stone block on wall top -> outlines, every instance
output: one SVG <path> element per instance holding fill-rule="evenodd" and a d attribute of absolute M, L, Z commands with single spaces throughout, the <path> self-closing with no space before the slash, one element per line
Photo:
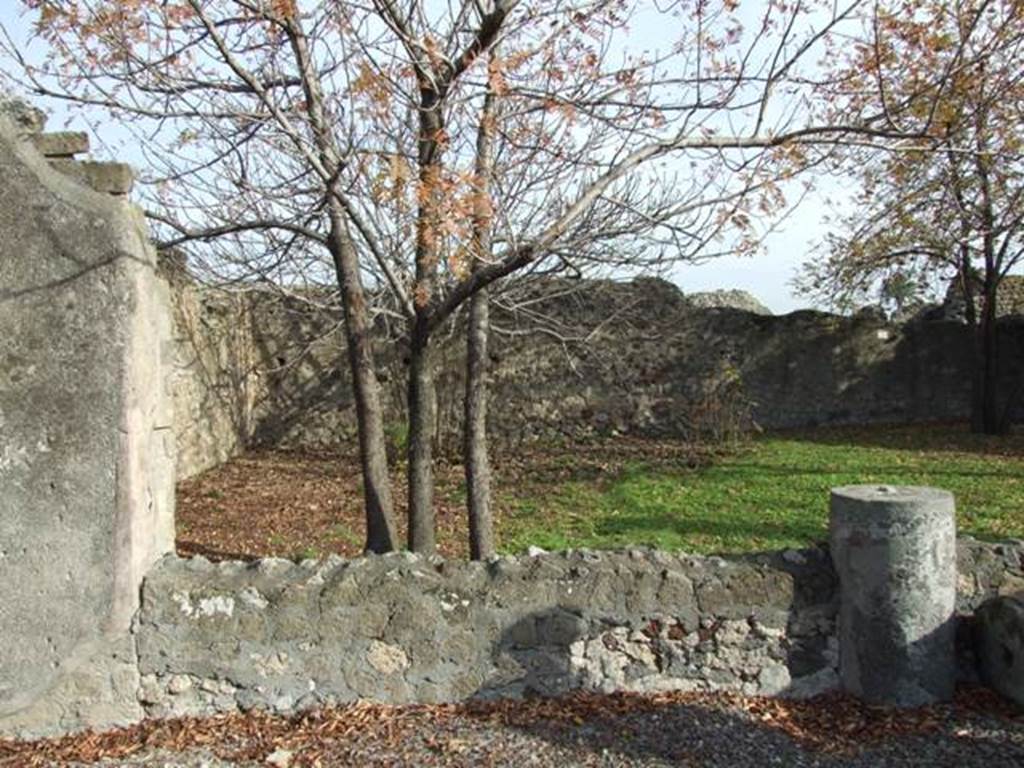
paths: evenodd
<path fill-rule="evenodd" d="M 128 195 L 134 186 L 135 174 L 131 166 L 123 163 L 110 162 L 80 161 L 65 157 L 50 158 L 50 165 L 59 172 L 98 192 L 117 196 Z"/>
<path fill-rule="evenodd" d="M 61 131 L 63 132 L 41 133 L 33 136 L 32 141 L 37 150 L 47 158 L 67 158 L 88 152 L 90 145 L 88 134 L 81 132 L 75 132 Z"/>

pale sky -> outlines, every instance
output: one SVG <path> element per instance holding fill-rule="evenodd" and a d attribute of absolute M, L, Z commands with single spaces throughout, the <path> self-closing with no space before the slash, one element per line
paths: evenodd
<path fill-rule="evenodd" d="M 748 291 L 776 313 L 783 313 L 811 305 L 807 299 L 794 295 L 789 284 L 800 265 L 808 256 L 813 246 L 824 235 L 823 216 L 827 213 L 826 194 L 835 195 L 837 190 L 834 184 L 828 188 L 809 194 L 798 207 L 765 242 L 764 252 L 754 257 L 718 257 L 699 266 L 679 266 L 668 276 L 686 293 L 719 289 L 740 289 Z M 0 21 L 15 38 L 24 54 L 29 58 L 42 55 L 43 46 L 29 44 L 28 18 L 22 14 L 20 0 L 0 0 Z M 63 130 L 66 117 L 57 105 L 36 100 L 37 104 L 51 113 L 51 128 Z M 94 151 L 102 155 L 102 143 L 93 130 L 96 126 L 83 125 L 80 117 L 76 116 L 68 127 L 77 130 L 85 130 L 92 135 Z M 112 147 L 117 144 L 116 129 L 104 124 L 101 137 Z M 131 147 L 111 149 L 120 161 L 132 162 Z M 635 32 L 643 31 L 641 26 Z"/>

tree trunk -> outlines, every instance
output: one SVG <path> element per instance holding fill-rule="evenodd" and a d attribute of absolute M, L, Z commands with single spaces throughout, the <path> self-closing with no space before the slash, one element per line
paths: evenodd
<path fill-rule="evenodd" d="M 979 369 L 977 388 L 975 395 L 975 412 L 972 423 L 976 431 L 989 435 L 996 435 L 1001 433 L 1004 423 L 999 406 L 998 375 L 999 371 L 996 305 L 995 291 L 986 285 L 984 292 L 983 305 L 978 324 L 976 346 L 979 353 L 976 357 L 976 364 Z"/>
<path fill-rule="evenodd" d="M 489 297 L 485 289 L 476 293 L 471 300 L 467 338 L 467 379 L 464 409 L 464 464 L 467 487 L 470 554 L 473 560 L 482 560 L 491 557 L 495 551 L 491 502 L 491 473 L 488 454 L 486 421 L 488 400 L 487 382 L 489 319 Z"/>
<path fill-rule="evenodd" d="M 467 488 L 467 501 L 471 559 L 482 560 L 491 557 L 495 551 L 491 497 L 491 473 L 488 454 L 487 417 L 488 394 L 487 387 L 489 320 L 489 294 L 484 288 L 473 295 L 470 305 L 467 333 L 466 391 L 464 405 L 464 466 Z M 490 192 L 494 159 L 493 139 L 496 93 L 489 87 L 481 111 L 476 150 L 476 173 L 478 181 L 473 226 L 474 248 L 471 268 L 476 271 L 491 258 L 493 213 Z M 492 71 L 489 83 L 496 79 Z M 494 66 L 493 53 L 489 66 Z"/>
<path fill-rule="evenodd" d="M 433 373 L 429 342 L 430 338 L 425 321 L 417 320 L 411 336 L 410 361 L 408 377 L 408 408 L 409 424 L 408 447 L 408 546 L 411 551 L 427 555 L 435 554 L 436 549 L 436 537 L 433 504 L 433 444 L 435 419 L 433 411 L 435 405 Z"/>
<path fill-rule="evenodd" d="M 972 422 L 982 433 L 992 435 L 999 434 L 1002 423 L 998 402 L 999 397 L 998 386 L 997 291 L 1000 278 L 1000 266 L 996 254 L 995 223 L 996 219 L 990 175 L 991 157 L 989 151 L 988 128 L 985 108 L 979 108 L 974 111 L 976 146 L 974 161 L 980 188 L 980 198 L 978 205 L 981 222 L 982 252 L 984 259 L 984 270 L 981 294 L 982 304 L 977 330 L 979 338 L 975 345 L 980 351 L 981 372 L 975 406 L 978 412 Z M 983 101 L 985 96 L 979 92 L 979 99 Z"/>
<path fill-rule="evenodd" d="M 334 264 L 344 312 L 348 357 L 356 409 L 366 522 L 366 551 L 381 553 L 395 550 L 397 543 L 379 385 L 376 374 L 367 304 L 361 280 L 359 259 L 348 229 L 346 212 L 333 186 L 343 165 L 324 105 L 322 87 L 300 19 L 297 15 L 283 26 L 301 73 L 306 109 L 323 169 L 330 225 L 327 244 Z"/>
<path fill-rule="evenodd" d="M 433 444 L 436 421 L 434 411 L 435 404 L 433 375 L 430 351 L 430 309 L 434 296 L 440 252 L 440 197 L 442 193 L 442 178 L 443 98 L 431 82 L 421 82 L 421 102 L 419 108 L 418 160 L 419 172 L 419 206 L 416 222 L 415 278 L 412 292 L 415 310 L 410 332 L 410 362 L 407 393 L 409 424 L 408 458 L 408 547 L 414 552 L 429 555 L 437 550 L 433 504 Z"/>
<path fill-rule="evenodd" d="M 336 203 L 331 203 L 329 244 L 341 293 L 344 313 L 348 356 L 356 408 L 366 521 L 366 551 L 378 553 L 393 551 L 397 545 L 397 532 L 395 527 L 379 384 L 377 379 L 365 296 L 359 273 L 357 258 L 346 228 L 344 214 Z"/>
<path fill-rule="evenodd" d="M 978 313 L 978 304 L 974 288 L 974 278 L 970 268 L 970 263 L 967 255 L 962 255 L 959 271 L 960 288 L 964 303 L 965 320 L 971 332 L 971 410 L 970 419 L 971 431 L 975 433 L 984 433 L 984 423 L 985 359 L 983 337 L 983 322 Z M 966 245 L 961 248 L 966 254 Z"/>
<path fill-rule="evenodd" d="M 971 429 L 974 433 L 993 435 L 1001 434 L 1008 429 L 1007 415 L 999 408 L 999 368 L 996 287 L 988 276 L 976 299 L 973 290 L 965 290 L 967 323 L 972 327 L 973 372 L 972 377 Z"/>

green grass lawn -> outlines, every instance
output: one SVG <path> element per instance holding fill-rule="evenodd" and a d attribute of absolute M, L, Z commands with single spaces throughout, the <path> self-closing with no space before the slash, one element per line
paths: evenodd
<path fill-rule="evenodd" d="M 962 426 L 827 429 L 764 436 L 704 467 L 689 468 L 681 461 L 629 462 L 625 468 L 596 477 L 570 478 L 553 483 L 525 483 L 505 494 L 499 532 L 503 551 L 518 552 L 533 544 L 550 550 L 576 547 L 607 548 L 642 544 L 695 552 L 732 552 L 800 546 L 826 539 L 829 488 L 843 484 L 872 483 L 938 486 L 956 494 L 959 531 L 987 538 L 1024 537 L 1024 433 L 996 438 L 972 435 Z"/>

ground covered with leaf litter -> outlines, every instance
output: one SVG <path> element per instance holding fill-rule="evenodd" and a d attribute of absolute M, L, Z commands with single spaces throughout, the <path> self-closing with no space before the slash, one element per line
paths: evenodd
<path fill-rule="evenodd" d="M 364 512 L 359 460 L 353 445 L 330 450 L 257 450 L 178 484 L 176 512 L 178 553 L 184 556 L 202 555 L 212 560 L 243 559 L 271 556 L 299 559 L 335 553 L 349 558 L 361 554 L 364 541 Z M 592 441 L 570 447 L 556 444 L 529 446 L 495 455 L 495 523 L 505 551 L 523 550 L 534 540 L 531 531 L 538 518 L 555 514 L 565 489 L 578 485 L 593 488 L 635 466 L 684 471 L 709 464 L 715 454 L 711 449 L 678 442 L 623 438 Z M 462 465 L 441 459 L 436 464 L 435 510 L 439 553 L 447 557 L 465 557 L 469 553 Z M 403 543 L 407 492 L 401 466 L 393 470 L 393 494 Z M 542 500 L 549 505 L 539 510 L 537 500 Z"/>
<path fill-rule="evenodd" d="M 775 766 L 958 766 L 994 768 L 1024 765 L 1024 715 L 999 697 L 981 688 L 963 688 L 952 703 L 906 711 L 871 708 L 836 694 L 802 702 L 713 694 L 604 695 L 582 694 L 562 698 L 469 703 L 456 705 L 394 707 L 362 703 L 285 718 L 256 712 L 207 718 L 152 721 L 128 729 L 35 742 L 0 741 L 0 767 L 101 766 L 187 768 L 350 766 L 611 766 Z"/>
<path fill-rule="evenodd" d="M 963 424 L 820 429 L 761 436 L 747 443 L 716 447 L 624 437 L 586 440 L 567 444 L 529 444 L 497 452 L 493 459 L 495 524 L 500 551 L 519 554 L 532 545 L 551 550 L 582 547 L 597 549 L 647 545 L 696 553 L 737 552 L 807 546 L 827 539 L 829 488 L 854 483 L 931 485 L 951 490 L 957 498 L 958 527 L 962 533 L 995 538 L 1024 537 L 1024 431 L 1000 438 L 975 435 Z M 302 558 L 334 553 L 350 557 L 361 553 L 364 527 L 359 464 L 353 446 L 332 451 L 262 451 L 249 454 L 180 484 L 178 491 L 178 549 L 182 555 L 201 554 L 213 560 L 271 556 Z M 438 461 L 436 503 L 439 549 L 445 557 L 465 557 L 467 538 L 463 471 L 457 462 Z M 398 525 L 404 526 L 405 486 L 401 463 L 395 463 L 393 476 Z"/>

